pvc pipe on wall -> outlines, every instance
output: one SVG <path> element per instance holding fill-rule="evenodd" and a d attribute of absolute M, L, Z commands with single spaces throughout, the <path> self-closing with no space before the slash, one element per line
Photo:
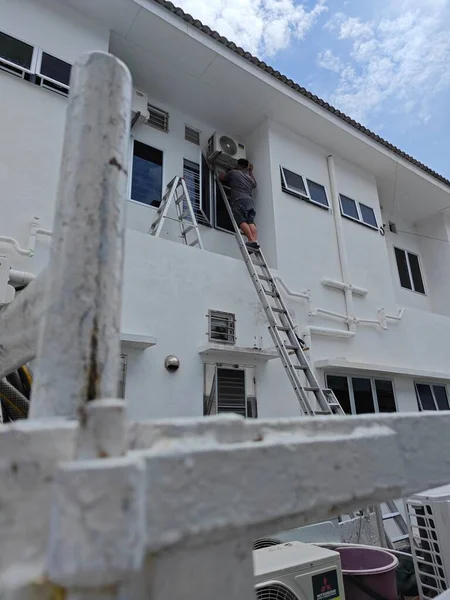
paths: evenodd
<path fill-rule="evenodd" d="M 33 255 L 35 250 L 36 244 L 37 235 L 42 235 L 50 237 L 52 236 L 52 231 L 41 228 L 38 227 L 39 221 L 39 217 L 34 217 L 34 218 L 31 224 L 29 240 L 29 245 L 31 256 Z"/>
<path fill-rule="evenodd" d="M 327 157 L 327 161 L 333 209 L 333 215 L 336 232 L 342 279 L 347 285 L 344 290 L 347 312 L 350 319 L 348 326 L 350 331 L 354 332 L 356 329 L 356 325 L 354 321 L 354 312 L 353 295 L 351 290 L 348 286 L 348 282 L 350 281 L 348 263 L 340 206 L 340 202 L 336 176 L 335 166 L 333 157 L 331 155 Z"/>
<path fill-rule="evenodd" d="M 25 249 L 21 247 L 19 242 L 15 239 L 11 237 L 5 236 L 0 236 L 0 243 L 7 243 L 13 246 L 13 247 L 18 254 L 25 256 L 31 257 L 34 253 L 29 249 Z"/>
<path fill-rule="evenodd" d="M 343 330 L 328 328 L 312 326 L 308 326 L 305 330 L 307 333 L 312 334 L 326 336 L 344 338 L 350 338 L 355 336 L 355 331 Z"/>
<path fill-rule="evenodd" d="M 338 281 L 327 278 L 322 278 L 321 283 L 326 286 L 336 288 L 341 290 L 350 289 L 354 295 L 365 296 L 368 294 L 368 289 L 362 288 Z"/>
<path fill-rule="evenodd" d="M 402 320 L 405 310 L 405 308 L 401 308 L 399 311 L 399 312 L 398 316 L 389 315 L 385 315 L 386 320 L 387 319 L 400 321 L 401 320 Z"/>
<path fill-rule="evenodd" d="M 31 273 L 19 270 L 10 269 L 9 274 L 9 282 L 16 285 L 27 285 L 35 279 L 35 275 Z"/>
<path fill-rule="evenodd" d="M 289 296 L 301 298 L 309 300 L 311 295 L 305 292 L 294 292 L 289 289 L 281 277 L 277 276 L 273 278 L 276 279 L 274 280 L 280 283 L 280 284 L 284 290 Z"/>

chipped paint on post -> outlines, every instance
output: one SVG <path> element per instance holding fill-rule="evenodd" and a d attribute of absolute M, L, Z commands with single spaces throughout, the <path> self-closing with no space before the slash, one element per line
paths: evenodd
<path fill-rule="evenodd" d="M 31 406 L 31 418 L 56 415 L 75 418 L 78 410 L 83 423 L 85 403 L 100 397 L 115 397 L 117 392 L 124 223 L 124 210 L 127 173 L 123 167 L 127 156 L 131 109 L 131 76 L 126 66 L 113 56 L 98 51 L 80 56 L 72 67 L 71 85 L 54 228 L 54 236 L 46 283 L 46 302 L 48 306 L 43 322 L 38 345 L 38 365 Z"/>

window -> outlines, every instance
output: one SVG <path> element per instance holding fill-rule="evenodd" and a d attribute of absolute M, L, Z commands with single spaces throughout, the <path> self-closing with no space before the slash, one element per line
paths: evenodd
<path fill-rule="evenodd" d="M 425 294 L 425 289 L 419 262 L 419 258 L 417 255 L 398 248 L 394 248 L 401 286 L 407 289 L 423 294 Z"/>
<path fill-rule="evenodd" d="M 446 386 L 441 384 L 435 384 L 415 383 L 416 393 L 418 405 L 420 411 L 437 410 L 449 410 L 449 403 L 446 388 Z"/>
<path fill-rule="evenodd" d="M 69 87 L 71 68 L 70 64 L 55 57 L 45 52 L 40 52 L 40 65 L 38 68 L 37 72 L 41 77 L 41 87 L 47 87 L 59 93 L 67 95 Z"/>
<path fill-rule="evenodd" d="M 206 416 L 224 413 L 235 413 L 248 418 L 257 418 L 256 386 L 255 385 L 255 368 L 237 366 L 205 364 L 204 416 Z"/>
<path fill-rule="evenodd" d="M 208 337 L 209 341 L 215 341 L 225 343 L 234 344 L 236 340 L 235 333 L 235 314 L 210 310 L 208 314 Z"/>
<path fill-rule="evenodd" d="M 131 199 L 152 206 L 159 206 L 162 198 L 162 173 L 163 153 L 159 150 L 134 140 L 133 151 L 132 181 L 131 184 Z"/>
<path fill-rule="evenodd" d="M 33 64 L 34 47 L 2 32 L 0 32 L 0 67 L 15 74 L 22 75 L 22 70 L 24 69 L 31 73 Z"/>
<path fill-rule="evenodd" d="M 200 145 L 200 131 L 197 130 L 187 125 L 185 125 L 185 140 L 186 140 L 196 145 Z"/>
<path fill-rule="evenodd" d="M 321 205 L 327 207 L 329 207 L 328 199 L 326 193 L 325 187 L 308 179 L 307 182 L 307 186 L 310 194 L 310 198 L 313 202 Z"/>
<path fill-rule="evenodd" d="M 341 211 L 342 215 L 346 217 L 360 222 L 372 228 L 377 229 L 378 226 L 374 210 L 370 207 L 362 203 L 356 201 L 340 193 Z"/>
<path fill-rule="evenodd" d="M 327 386 L 332 389 L 346 414 L 356 414 L 379 413 L 396 412 L 396 406 L 393 385 L 391 381 L 379 379 L 363 377 L 357 377 L 342 375 L 326 375 Z"/>
<path fill-rule="evenodd" d="M 309 179 L 305 179 L 300 175 L 293 172 L 283 167 L 280 167 L 282 191 L 324 207 L 329 208 L 329 205 L 325 187 Z"/>
<path fill-rule="evenodd" d="M 159 130 L 167 133 L 169 130 L 169 116 L 168 112 L 148 104 L 149 119 L 146 123 L 152 127 Z"/>
<path fill-rule="evenodd" d="M 201 205 L 196 215 L 198 220 L 203 224 L 211 226 L 211 204 L 212 196 L 211 192 L 212 188 L 212 174 L 208 164 L 203 154 L 202 153 L 201 170 Z"/>
<path fill-rule="evenodd" d="M 36 47 L 10 36 L 3 32 L 0 32 L 0 68 L 16 75 L 42 87 L 49 89 L 57 93 L 68 96 L 71 68 L 70 64 L 44 51 L 40 48 Z"/>

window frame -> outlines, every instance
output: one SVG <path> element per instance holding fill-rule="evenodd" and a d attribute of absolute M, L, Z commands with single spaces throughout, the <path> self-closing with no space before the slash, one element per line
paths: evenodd
<path fill-rule="evenodd" d="M 282 192 L 310 203 L 314 204 L 314 205 L 331 212 L 331 208 L 326 187 L 326 186 L 314 180 L 297 173 L 286 167 L 280 165 L 280 173 L 282 185 Z M 289 187 L 286 181 L 284 170 L 286 170 L 301 178 L 306 191 L 306 195 L 296 191 Z M 318 202 L 311 197 L 311 193 L 309 187 L 309 182 L 319 186 L 324 189 L 327 205 Z"/>
<path fill-rule="evenodd" d="M 155 146 L 151 146 L 147 142 L 143 141 L 132 135 L 131 135 L 130 139 L 131 143 L 129 145 L 129 167 L 128 171 L 129 175 L 128 180 L 127 201 L 135 203 L 139 206 L 148 208 L 156 211 L 160 207 L 144 203 L 138 200 L 131 198 L 133 171 L 134 143 L 138 142 L 145 145 L 155 149 L 162 153 L 162 196 L 164 195 L 165 189 L 165 180 L 166 182 L 165 173 L 165 151 L 162 149 Z"/>
<path fill-rule="evenodd" d="M 149 118 L 145 123 L 145 124 L 154 129 L 163 133 L 169 134 L 170 130 L 170 116 L 169 112 L 154 105 L 148 102 L 147 107 Z M 152 111 L 156 115 L 158 112 L 163 118 L 163 127 L 158 126 L 153 122 L 151 122 L 152 116 L 151 118 Z"/>
<path fill-rule="evenodd" d="M 435 405 L 435 412 L 443 411 L 445 409 L 440 409 L 438 406 L 434 390 L 434 386 L 439 386 L 444 388 L 446 393 L 448 403 L 450 408 L 450 399 L 447 384 L 443 382 L 437 381 L 435 382 L 415 380 L 414 383 L 414 387 L 416 395 L 417 403 L 419 412 L 427 412 L 422 406 L 420 396 L 417 387 L 419 385 L 426 385 L 430 388 L 432 396 L 433 401 Z"/>
<path fill-rule="evenodd" d="M 349 395 L 349 399 L 351 410 L 351 416 L 362 414 L 389 414 L 380 411 L 378 398 L 375 381 L 389 381 L 392 386 L 394 401 L 395 413 L 398 413 L 398 405 L 395 387 L 393 379 L 386 378 L 370 375 L 355 373 L 333 372 L 326 372 L 324 373 L 326 385 L 328 388 L 328 377 L 341 377 L 346 378 Z M 352 378 L 365 379 L 370 380 L 373 405 L 374 405 L 374 413 L 357 413 Z"/>
<path fill-rule="evenodd" d="M 33 50 L 30 67 L 28 68 L 24 67 L 13 62 L 5 58 L 0 55 L 0 61 L 10 66 L 15 69 L 20 70 L 31 75 L 36 73 L 37 60 L 37 56 L 39 49 L 39 47 L 32 43 L 22 38 L 7 32 L 1 28 L 0 32 L 7 36 L 16 40 L 24 44 L 33 48 Z M 16 76 L 19 76 L 19 74 L 11 70 L 3 69 L 6 71 Z M 23 73 L 22 76 L 23 79 Z"/>
<path fill-rule="evenodd" d="M 208 341 L 214 343 L 221 343 L 229 345 L 235 345 L 237 340 L 236 333 L 236 317 L 234 313 L 228 312 L 212 309 L 210 309 L 207 316 L 208 320 Z M 227 321 L 227 325 L 229 333 L 230 339 L 224 340 L 220 340 L 214 337 L 214 333 L 212 329 L 212 322 L 214 318 L 218 319 L 222 318 Z"/>
<path fill-rule="evenodd" d="M 46 75 L 41 72 L 42 64 L 43 54 L 46 54 L 58 60 L 67 64 L 72 68 L 72 64 L 56 55 L 50 53 L 39 47 L 37 49 L 36 64 L 36 68 L 35 72 L 38 77 L 41 78 L 40 87 L 42 87 L 63 95 L 67 96 L 70 89 L 69 85 L 65 84 Z M 62 88 L 67 91 L 67 95 L 63 92 L 57 90 L 52 87 L 44 85 L 46 80 Z"/>
<path fill-rule="evenodd" d="M 349 196 L 346 194 L 339 193 L 339 201 L 340 205 L 341 215 L 345 218 L 358 223 L 371 229 L 375 231 L 379 231 L 380 225 L 379 227 L 378 222 L 375 212 L 374 208 Z M 352 216 L 345 213 L 343 209 L 342 196 L 354 202 L 356 206 L 356 208 L 358 215 L 358 219 Z M 370 224 L 363 220 L 360 205 L 362 205 L 367 208 L 371 209 L 374 215 L 375 221 L 377 224 L 376 226 Z"/>
<path fill-rule="evenodd" d="M 258 405 L 256 385 L 256 366 L 252 365 L 217 363 L 204 363 L 204 370 L 203 399 L 203 417 L 213 416 L 220 414 L 225 414 L 229 411 L 218 411 L 218 371 L 221 369 L 227 370 L 244 371 L 245 419 L 258 419 Z M 252 384 L 254 395 L 249 394 L 248 378 L 251 378 L 253 382 Z M 249 402 L 253 403 L 254 415 L 249 415 Z M 207 413 L 208 404 L 211 398 L 212 395 L 213 399 L 211 406 L 211 411 Z M 210 394 L 208 393 L 207 384 L 209 388 L 208 378 L 212 377 Z"/>
<path fill-rule="evenodd" d="M 414 252 L 412 252 L 404 248 L 401 248 L 397 246 L 393 246 L 394 256 L 395 263 L 397 268 L 397 273 L 399 284 L 402 289 L 410 291 L 420 295 L 421 296 L 427 296 L 427 288 L 422 265 L 422 261 L 420 255 Z M 411 288 L 403 286 L 401 281 L 399 268 L 397 259 L 396 250 L 400 251 L 405 253 L 407 270 L 408 270 L 408 274 L 411 284 Z M 416 257 L 418 262 L 420 276 L 424 290 L 424 292 L 419 291 L 414 288 L 414 280 L 412 274 L 409 257 L 410 254 Z"/>

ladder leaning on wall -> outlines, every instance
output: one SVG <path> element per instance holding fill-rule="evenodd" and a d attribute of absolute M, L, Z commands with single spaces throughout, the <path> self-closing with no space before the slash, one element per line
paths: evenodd
<path fill-rule="evenodd" d="M 252 249 L 247 247 L 235 220 L 226 194 L 219 177 L 218 171 L 215 170 L 216 182 L 234 229 L 236 239 L 243 258 L 268 320 L 270 333 L 297 398 L 303 413 L 308 416 L 329 415 L 345 415 L 344 411 L 332 390 L 321 387 L 311 367 L 304 349 L 304 343 L 298 335 L 295 325 L 272 275 L 260 248 Z M 375 507 L 380 537 L 384 538 L 385 545 L 393 548 L 396 541 L 402 541 L 408 538 L 408 526 L 393 500 L 387 503 L 389 513 L 383 514 L 379 506 Z M 400 536 L 390 539 L 383 523 L 391 518 L 399 530 Z M 315 399 L 319 408 L 314 406 Z M 299 373 L 303 373 L 303 378 L 299 377 Z"/>

